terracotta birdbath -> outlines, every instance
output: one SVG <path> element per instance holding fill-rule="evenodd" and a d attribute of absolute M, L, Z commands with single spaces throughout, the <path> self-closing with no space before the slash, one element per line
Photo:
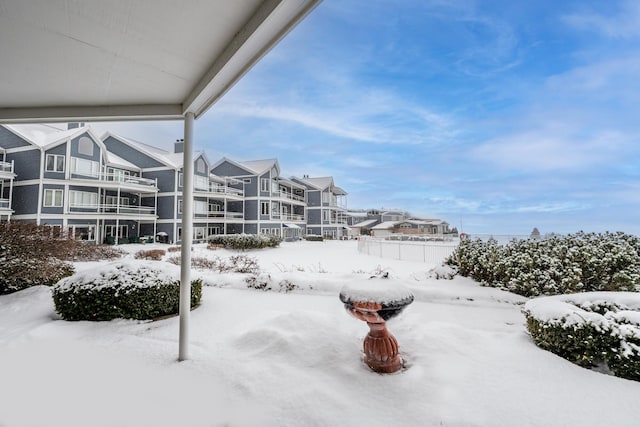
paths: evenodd
<path fill-rule="evenodd" d="M 341 291 L 339 296 L 349 314 L 358 319 L 366 322 L 370 329 L 363 342 L 364 358 L 365 363 L 374 371 L 380 373 L 394 373 L 402 368 L 403 362 L 398 353 L 398 343 L 394 336 L 387 330 L 386 321 L 398 315 L 408 305 L 413 302 L 413 294 L 399 282 L 391 279 L 374 277 L 368 280 L 357 281 L 344 286 Z"/>

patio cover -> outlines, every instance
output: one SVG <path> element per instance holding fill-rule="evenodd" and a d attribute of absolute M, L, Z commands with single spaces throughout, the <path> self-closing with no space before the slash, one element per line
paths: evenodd
<path fill-rule="evenodd" d="M 322 0 L 48 0 L 0 0 L 0 124 L 111 120 L 184 119 L 184 175 L 183 236 L 192 235 L 193 163 L 193 121 L 203 114 L 269 50 Z M 191 239 L 184 239 L 181 264 L 179 360 L 187 359 L 190 286 L 190 258 Z"/>

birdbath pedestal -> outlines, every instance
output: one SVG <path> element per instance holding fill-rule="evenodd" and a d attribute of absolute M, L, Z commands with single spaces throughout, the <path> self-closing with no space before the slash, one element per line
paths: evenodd
<path fill-rule="evenodd" d="M 344 286 L 341 291 L 339 296 L 349 314 L 358 319 L 366 322 L 370 329 L 363 343 L 363 347 L 365 356 L 364 361 L 373 371 L 380 373 L 392 373 L 401 369 L 403 364 L 398 352 L 398 343 L 394 336 L 387 330 L 386 321 L 398 315 L 408 305 L 413 301 L 413 295 L 407 288 L 397 281 L 391 279 L 374 277 L 370 279 L 353 282 Z"/>

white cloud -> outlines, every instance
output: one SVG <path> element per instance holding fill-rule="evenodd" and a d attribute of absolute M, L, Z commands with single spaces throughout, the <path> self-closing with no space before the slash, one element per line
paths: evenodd
<path fill-rule="evenodd" d="M 564 21 L 570 25 L 581 30 L 599 32 L 607 37 L 618 38 L 631 38 L 640 37 L 640 2 L 633 0 L 626 0 L 621 3 L 621 8 L 612 14 L 605 14 L 587 11 L 570 14 L 564 17 Z M 608 12 L 612 3 L 606 1 L 606 8 Z"/>

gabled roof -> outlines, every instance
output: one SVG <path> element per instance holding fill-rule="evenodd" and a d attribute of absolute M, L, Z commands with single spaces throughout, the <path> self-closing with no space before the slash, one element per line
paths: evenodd
<path fill-rule="evenodd" d="M 274 166 L 277 170 L 279 175 L 280 171 L 280 167 L 277 159 L 265 159 L 261 160 L 243 161 L 238 162 L 243 165 L 251 171 L 257 175 L 261 175 L 271 170 Z"/>
<path fill-rule="evenodd" d="M 288 185 L 289 186 L 304 190 L 306 190 L 306 187 L 300 184 L 288 179 L 280 177 L 278 177 L 277 180 L 280 183 L 284 183 Z"/>
<path fill-rule="evenodd" d="M 126 169 L 140 171 L 141 168 L 122 158 L 109 151 L 106 151 L 107 155 L 107 165 L 112 166 L 124 168 Z"/>
<path fill-rule="evenodd" d="M 164 164 L 170 167 L 178 169 L 182 166 L 182 155 L 177 156 L 170 152 L 154 146 L 149 145 L 145 143 L 110 132 L 106 132 L 102 137 L 103 141 L 110 137 L 114 138 L 127 145 L 159 162 Z"/>
<path fill-rule="evenodd" d="M 351 228 L 360 228 L 370 226 L 378 221 L 377 219 L 369 219 L 371 220 L 367 220 L 363 221 L 351 226 Z"/>
<path fill-rule="evenodd" d="M 45 149 L 51 148 L 83 134 L 88 132 L 94 140 L 100 145 L 102 145 L 102 141 L 93 131 L 90 127 L 86 126 L 69 129 L 64 129 L 60 127 L 48 124 L 18 124 L 16 125 L 2 125 L 8 130 L 35 146 Z"/>
<path fill-rule="evenodd" d="M 394 228 L 397 224 L 402 222 L 404 221 L 385 221 L 372 227 L 373 230 L 388 229 Z"/>

